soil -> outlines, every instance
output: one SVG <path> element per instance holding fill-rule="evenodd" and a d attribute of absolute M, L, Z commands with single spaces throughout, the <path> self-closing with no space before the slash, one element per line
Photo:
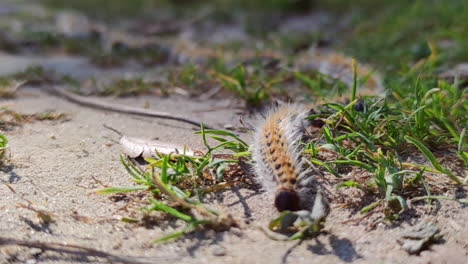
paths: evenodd
<path fill-rule="evenodd" d="M 342 223 L 351 218 L 360 218 L 359 214 L 339 207 L 332 202 L 332 210 L 326 221 L 325 232 L 314 239 L 297 242 L 280 242 L 269 239 L 257 227 L 266 224 L 277 214 L 270 197 L 257 191 L 237 188 L 213 195 L 209 200 L 213 206 L 227 211 L 241 221 L 240 227 L 225 232 L 199 231 L 172 242 L 155 246 L 151 241 L 177 228 L 181 223 L 160 219 L 156 225 L 145 227 L 118 221 L 119 217 L 131 215 L 141 204 L 136 200 L 129 206 L 128 199 L 116 199 L 112 195 L 94 194 L 94 190 L 108 186 L 123 186 L 132 184 L 129 176 L 119 162 L 120 147 L 118 135 L 102 126 L 105 124 L 131 136 L 185 144 L 202 149 L 200 137 L 193 134 L 194 127 L 172 121 L 138 117 L 85 108 L 54 97 L 37 88 L 29 87 L 21 90 L 16 99 L 5 101 L 1 104 L 23 113 L 33 113 L 49 110 L 68 113 L 69 121 L 46 121 L 29 123 L 5 133 L 9 140 L 11 158 L 0 174 L 3 182 L 0 192 L 2 199 L 0 205 L 0 228 L 2 237 L 49 242 L 64 242 L 102 250 L 113 254 L 143 257 L 156 263 L 342 263 L 468 263 L 468 210 L 455 202 L 440 202 L 440 207 L 394 225 L 377 224 L 374 230 L 365 231 L 369 221 Z M 153 108 L 186 115 L 216 125 L 237 124 L 239 117 L 233 109 L 202 113 L 193 113 L 199 109 L 205 109 L 209 106 L 226 105 L 226 101 L 196 101 L 181 97 L 165 98 L 146 96 L 121 99 L 106 99 L 119 103 L 136 106 L 148 104 Z M 422 221 L 433 221 L 441 230 L 443 241 L 422 252 L 420 256 L 410 256 L 396 243 L 401 231 Z M 82 256 L 74 256 L 13 246 L 1 247 L 1 263 L 100 263 L 99 259 Z M 35 212 L 24 208 L 31 201 L 33 207 L 53 214 L 54 223 L 43 225 Z"/>
<path fill-rule="evenodd" d="M 239 227 L 223 232 L 200 230 L 164 244 L 153 244 L 153 240 L 181 228 L 183 223 L 156 215 L 146 218 L 146 225 L 122 222 L 121 218 L 127 216 L 142 219 L 143 213 L 138 209 L 144 206 L 145 194 L 141 192 L 126 194 L 96 194 L 96 190 L 111 186 L 126 186 L 134 184 L 119 160 L 122 151 L 117 134 L 102 125 L 107 125 L 129 136 L 187 145 L 196 149 L 204 149 L 200 136 L 193 133 L 196 128 L 191 125 L 169 120 L 134 116 L 83 107 L 52 95 L 39 86 L 21 87 L 14 99 L 1 99 L 0 105 L 24 114 L 31 114 L 51 110 L 67 114 L 68 118 L 50 121 L 33 121 L 3 132 L 9 140 L 9 158 L 0 169 L 0 238 L 13 238 L 27 241 L 54 242 L 87 247 L 120 256 L 131 256 L 130 260 L 140 260 L 146 263 L 451 263 L 468 264 L 468 210 L 463 204 L 452 201 L 436 201 L 429 207 L 422 202 L 410 205 L 410 209 L 400 220 L 392 222 L 377 222 L 374 215 L 365 217 L 352 208 L 342 208 L 343 200 L 353 197 L 352 189 L 337 191 L 331 183 L 327 188 L 331 196 L 331 212 L 327 217 L 323 231 L 315 238 L 302 241 L 281 242 L 270 239 L 258 227 L 264 227 L 278 214 L 269 195 L 259 191 L 238 187 L 211 194 L 205 198 L 210 206 L 231 214 L 239 221 Z M 183 115 L 217 127 L 241 127 L 239 119 L 248 120 L 248 116 L 239 112 L 236 102 L 231 99 L 198 99 L 185 95 L 172 94 L 168 97 L 144 95 L 123 98 L 99 98 L 105 101 Z M 0 75 L 15 73 L 33 63 L 82 80 L 94 76 L 117 76 L 127 71 L 98 69 L 82 57 L 11 55 L 0 54 Z M 83 254 L 68 254 L 13 245 L 0 245 L 0 263 L 110 263 L 104 259 Z M 432 222 L 441 230 L 442 238 L 419 255 L 409 255 L 397 241 L 402 234 L 421 222 Z M 459 198 L 466 197 L 466 187 L 448 186 L 442 191 L 451 196 L 458 194 Z M 38 216 L 39 209 L 52 217 L 51 223 Z M 249 135 L 241 132 L 241 137 L 250 140 Z"/>

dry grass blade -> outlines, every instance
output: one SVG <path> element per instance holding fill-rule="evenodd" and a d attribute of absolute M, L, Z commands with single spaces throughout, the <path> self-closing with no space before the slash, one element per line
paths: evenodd
<path fill-rule="evenodd" d="M 16 93 L 17 90 L 26 83 L 25 81 L 9 80 L 2 80 L 0 77 L 0 98 L 11 98 L 15 97 Z"/>
<path fill-rule="evenodd" d="M 115 255 L 91 248 L 84 247 L 76 245 L 66 243 L 46 242 L 35 241 L 21 240 L 12 238 L 0 237 L 0 245 L 5 246 L 19 246 L 31 248 L 35 248 L 40 249 L 46 251 L 51 251 L 64 254 L 76 255 L 88 257 L 92 257 L 101 258 L 106 260 L 112 263 L 135 264 L 146 264 L 155 263 L 155 259 L 144 261 L 146 260 L 140 260 L 136 257 L 123 256 L 119 256 Z"/>

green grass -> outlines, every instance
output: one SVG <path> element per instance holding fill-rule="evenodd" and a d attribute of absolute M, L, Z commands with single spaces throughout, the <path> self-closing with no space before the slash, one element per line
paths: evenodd
<path fill-rule="evenodd" d="M 73 0 L 69 1 L 53 0 L 42 0 L 41 2 L 50 7 L 58 9 L 74 9 L 83 12 L 88 15 L 96 18 L 109 20 L 118 19 L 124 17 L 130 17 L 141 16 L 142 13 L 146 13 L 148 10 L 155 9 L 162 6 L 167 7 L 169 1 L 155 0 L 134 0 L 130 1 L 126 0 L 115 0 L 111 1 L 105 0 Z"/>
<path fill-rule="evenodd" d="M 15 97 L 16 92 L 19 87 L 23 84 L 21 81 L 14 80 L 14 79 L 6 77 L 0 77 L 0 98 L 11 98 Z"/>
<path fill-rule="evenodd" d="M 468 43 L 468 22 L 466 22 L 468 3 L 463 0 L 451 0 L 443 1 L 421 0 L 407 1 L 401 0 L 391 1 L 379 0 L 375 1 L 367 0 L 350 1 L 338 0 L 297 1 L 281 0 L 270 0 L 259 3 L 250 1 L 216 0 L 208 1 L 189 1 L 137 0 L 133 1 L 119 0 L 114 1 L 102 0 L 95 1 L 85 0 L 58 1 L 54 0 L 42 0 L 48 6 L 59 9 L 75 9 L 98 19 L 110 19 L 117 20 L 123 17 L 138 17 L 154 14 L 161 10 L 178 17 L 182 14 L 189 17 L 197 8 L 208 7 L 212 10 L 210 19 L 232 20 L 238 14 L 245 15 L 246 21 L 245 25 L 248 31 L 260 36 L 268 36 L 278 26 L 273 26 L 277 21 L 278 14 L 287 15 L 298 11 L 319 10 L 324 10 L 332 14 L 332 19 L 339 20 L 351 16 L 351 23 L 343 28 L 332 41 L 336 43 L 335 47 L 344 50 L 362 61 L 370 62 L 384 70 L 398 71 L 401 67 L 405 68 L 430 54 L 429 42 L 438 50 L 440 54 L 438 63 L 444 64 L 467 60 L 468 54 L 465 48 Z M 49 36 L 45 36 L 44 41 L 54 43 L 61 41 Z"/>
<path fill-rule="evenodd" d="M 7 151 L 8 145 L 8 140 L 6 136 L 5 135 L 0 133 L 0 164 L 1 162 L 2 164 L 5 159 Z"/>
<path fill-rule="evenodd" d="M 162 9 L 167 12 L 169 10 L 175 12 L 189 13 L 195 9 L 206 7 L 216 7 L 216 16 L 220 19 L 225 19 L 234 15 L 233 12 L 253 12 L 266 14 L 267 12 L 296 11 L 310 6 L 309 0 L 303 1 L 275 0 L 265 0 L 260 2 L 245 0 L 218 0 L 204 1 L 200 0 L 184 1 L 152 0 L 115 0 L 111 1 L 105 0 L 70 0 L 66 2 L 58 0 L 41 0 L 41 2 L 50 7 L 58 9 L 74 9 L 85 13 L 90 16 L 107 20 L 113 20 L 125 17 L 136 17 L 154 14 L 158 9 Z"/>
<path fill-rule="evenodd" d="M 404 1 L 340 0 L 315 0 L 315 6 L 325 8 L 339 19 L 343 16 L 351 16 L 351 23 L 335 34 L 333 49 L 342 50 L 361 61 L 371 63 L 385 73 L 385 84 L 388 89 L 386 98 L 357 98 L 359 82 L 355 73 L 352 87 L 318 72 L 299 72 L 266 64 L 261 61 L 235 64 L 220 59 L 199 65 L 185 65 L 169 69 L 167 87 L 181 87 L 191 92 L 205 86 L 219 86 L 245 102 L 246 107 L 259 108 L 276 99 L 287 101 L 317 101 L 316 97 L 328 98 L 346 93 L 350 102 L 327 101 L 310 119 L 320 119 L 325 123 L 318 136 L 304 144 L 304 154 L 316 165 L 336 178 L 339 188 L 359 188 L 372 197 L 371 202 L 360 204 L 361 213 L 383 209 L 384 217 L 393 220 L 406 210 L 408 200 L 429 200 L 443 197 L 466 204 L 466 200 L 443 196 L 431 189 L 432 183 L 429 174 L 436 174 L 440 183 L 448 186 L 466 184 L 467 179 L 443 166 L 438 156 L 441 150 L 454 161 L 459 160 L 468 167 L 468 143 L 466 137 L 468 102 L 467 88 L 456 83 L 448 83 L 437 78 L 437 73 L 445 68 L 468 58 L 468 2 L 460 0 L 435 1 L 425 0 Z M 235 221 L 222 222 L 222 213 L 211 210 L 202 202 L 203 193 L 227 186 L 225 177 L 230 165 L 238 163 L 239 156 L 248 157 L 248 145 L 233 133 L 219 130 L 204 130 L 199 132 L 207 150 L 202 156 L 162 155 L 147 159 L 149 166 L 140 169 L 127 160 L 121 160 L 137 185 L 103 189 L 101 193 L 132 191 L 147 191 L 151 197 L 147 201 L 146 212 L 159 211 L 184 221 L 187 225 L 179 231 L 162 238 L 158 242 L 178 237 L 197 228 L 229 228 Z M 286 0 L 271 0 L 262 4 L 250 1 L 223 1 L 223 5 L 210 16 L 212 20 L 229 21 L 233 17 L 226 11 L 245 12 L 247 31 L 254 34 L 267 47 L 278 47 L 277 43 L 269 43 L 275 33 L 272 18 L 276 14 L 297 11 L 298 5 Z M 30 42 L 51 47 L 65 46 L 69 52 L 89 55 L 98 65 L 116 65 L 132 58 L 144 63 L 148 57 L 156 58 L 146 65 L 153 65 L 167 56 L 162 49 L 131 49 L 115 46 L 110 53 L 103 53 L 97 40 L 92 39 L 81 42 L 51 34 L 31 33 L 26 36 Z M 69 2 L 45 0 L 56 8 L 70 7 L 84 10 L 92 16 L 105 19 L 114 19 L 121 16 L 148 15 L 153 7 L 160 4 L 176 13 L 185 7 L 202 3 L 174 5 L 166 1 L 139 0 L 135 1 L 73 1 Z M 115 82 L 107 87 L 104 93 L 121 95 L 145 92 L 152 89 L 151 85 L 138 79 Z M 303 36 L 284 35 L 282 51 L 295 59 L 294 50 L 305 43 L 316 43 L 322 37 L 320 33 L 307 34 Z M 343 171 L 352 171 L 367 176 L 359 180 L 343 178 Z M 425 158 L 425 164 L 405 162 L 416 156 Z M 221 151 L 233 151 L 228 158 L 218 158 L 215 153 Z M 208 136 L 219 143 L 213 147 L 206 142 Z M 281 217 L 272 222 L 271 230 L 277 227 Z M 214 181 L 207 182 L 203 180 L 206 175 L 211 175 Z M 300 5 L 309 6 L 308 1 L 298 1 Z M 293 238 L 299 238 L 306 234 L 298 232 Z"/>
<path fill-rule="evenodd" d="M 402 195 L 406 189 L 411 189 L 415 184 L 424 188 L 430 196 L 430 191 L 425 183 L 425 172 L 429 171 L 444 174 L 454 183 L 461 184 L 467 181 L 441 165 L 433 153 L 434 150 L 459 145 L 456 153 L 447 151 L 446 154 L 464 161 L 466 166 L 466 150 L 468 146 L 464 133 L 467 122 L 468 101 L 466 99 L 467 89 L 443 82 L 431 77 L 423 77 L 419 74 L 409 73 L 394 91 L 395 95 L 407 89 L 403 96 L 388 97 L 383 99 L 369 98 L 361 98 L 346 105 L 333 103 L 323 105 L 328 109 L 333 109 L 332 113 L 323 113 L 310 116 L 311 119 L 318 118 L 325 122 L 321 140 L 316 139 L 306 144 L 305 152 L 310 153 L 312 162 L 321 166 L 337 177 L 341 177 L 339 171 L 348 168 L 360 173 L 369 172 L 371 177 L 362 182 L 347 180 L 340 184 L 339 187 L 353 187 L 376 193 L 382 199 L 370 205 L 363 207 L 362 212 L 366 212 L 378 205 L 384 205 L 387 218 L 395 218 L 406 209 L 406 200 L 415 197 Z M 433 167 L 417 164 L 403 163 L 404 157 L 410 157 L 419 152 Z M 320 158 L 320 151 L 334 154 L 332 160 Z M 436 83 L 438 88 L 434 88 Z"/>
<path fill-rule="evenodd" d="M 416 64 L 430 59 L 433 69 L 427 73 L 434 74 L 455 63 L 468 59 L 468 53 L 465 48 L 468 44 L 467 2 L 462 0 L 434 1 L 421 0 L 409 1 L 381 1 L 360 0 L 356 1 L 332 0 L 304 1 L 272 0 L 258 2 L 225 0 L 177 2 L 156 0 L 116 1 L 101 0 L 97 1 L 69 1 L 43 0 L 42 2 L 55 9 L 66 8 L 76 9 L 99 19 L 104 18 L 140 17 L 163 10 L 167 11 L 168 19 L 176 21 L 186 16 L 180 14 L 189 12 L 192 16 L 196 7 L 209 6 L 212 11 L 207 20 L 215 21 L 220 17 L 230 20 L 238 14 L 245 15 L 248 22 L 244 26 L 257 37 L 254 41 L 258 41 L 265 47 L 281 48 L 285 54 L 292 54 L 297 47 L 305 44 L 312 45 L 320 40 L 323 33 L 325 37 L 327 32 L 302 33 L 298 36 L 286 34 L 282 45 L 278 46 L 274 37 L 277 26 L 270 25 L 278 19 L 270 19 L 276 15 L 290 16 L 301 10 L 323 9 L 328 12 L 334 21 L 350 16 L 352 21 L 333 36 L 331 49 L 341 50 L 363 62 L 369 63 L 386 73 L 386 82 L 388 86 L 394 86 L 396 78 Z M 224 88 L 243 100 L 251 107 L 257 108 L 277 97 L 288 102 L 297 98 L 314 98 L 318 96 L 328 96 L 331 89 L 335 95 L 343 92 L 343 85 L 321 74 L 297 72 L 293 78 L 302 85 L 302 90 L 298 94 L 292 93 L 290 87 L 298 84 L 290 82 L 290 74 L 284 70 L 275 72 L 268 71 L 260 64 L 247 67 L 240 65 L 228 67 L 222 63 L 206 65 L 212 73 L 197 70 L 191 72 L 183 70 L 181 75 L 190 77 L 184 80 L 175 80 L 171 83 L 183 83 L 190 91 L 195 90 L 209 82 L 219 82 Z M 154 66 L 167 60 L 167 51 L 158 46 L 135 48 L 116 45 L 109 51 L 103 50 L 99 39 L 93 37 L 78 40 L 50 32 L 33 32 L 25 31 L 21 38 L 25 41 L 36 45 L 44 50 L 62 48 L 68 53 L 88 56 L 96 64 L 104 67 L 121 66 L 130 60 L 135 60 L 147 66 Z M 395 92 L 407 92 L 398 87 Z M 240 45 L 252 47 L 250 42 Z M 176 72 L 174 80 L 179 77 Z"/>
<path fill-rule="evenodd" d="M 339 181 L 338 188 L 358 188 L 373 196 L 371 204 L 361 204 L 360 213 L 366 213 L 381 207 L 385 219 L 396 220 L 407 208 L 407 200 L 437 199 L 443 196 L 435 195 L 429 184 L 428 173 L 447 177 L 443 184 L 456 185 L 466 184 L 468 178 L 463 178 L 443 166 L 438 160 L 433 151 L 450 146 L 456 147 L 457 151 L 446 151 L 445 155 L 464 161 L 466 166 L 468 144 L 464 128 L 467 123 L 468 102 L 462 99 L 466 96 L 467 89 L 419 74 L 410 71 L 404 78 L 397 80 L 400 90 L 407 89 L 406 97 L 392 96 L 380 99 L 373 97 L 357 98 L 348 104 L 328 103 L 323 105 L 318 113 L 308 117 L 310 119 L 320 119 L 325 123 L 318 136 L 304 144 L 304 154 L 310 161 L 331 174 Z M 246 157 L 250 156 L 248 144 L 232 132 L 217 130 L 204 130 L 198 131 L 207 150 L 202 156 L 187 156 L 183 154 L 169 155 L 160 155 L 153 158 L 145 158 L 149 164 L 143 171 L 122 158 L 122 162 L 138 185 L 126 187 L 112 187 L 98 191 L 103 193 L 145 190 L 151 193 L 146 211 L 161 211 L 187 222 L 181 230 L 154 241 L 159 242 L 175 238 L 199 228 L 217 228 L 221 223 L 219 217 L 225 214 L 211 210 L 201 202 L 204 193 L 228 186 L 224 178 L 229 164 L 239 163 L 239 157 Z M 319 223 L 307 216 L 301 226 L 297 226 L 292 235 L 279 238 L 288 240 L 303 238 L 315 234 L 320 230 Z M 356 173 L 368 175 L 365 179 L 357 180 L 349 179 L 339 180 L 343 177 L 342 172 L 352 170 Z M 271 221 L 270 230 L 277 230 L 287 214 L 283 214 Z M 423 156 L 428 164 L 403 162 L 408 157 Z M 207 183 L 200 180 L 211 171 L 214 182 Z M 215 153 L 222 150 L 232 154 L 219 159 Z M 466 199 L 460 199 L 444 196 L 448 200 L 466 203 Z M 356 81 L 351 89 L 351 99 L 358 89 Z M 208 136 L 219 143 L 212 147 L 207 141 Z M 419 188 L 425 190 L 423 195 L 416 191 Z M 323 153 L 329 153 L 328 157 L 324 158 Z M 433 89 L 435 83 L 439 88 Z"/>
<path fill-rule="evenodd" d="M 102 67 L 114 67 L 123 65 L 130 60 L 134 60 L 146 66 L 152 66 L 167 60 L 167 51 L 162 47 L 156 44 L 139 47 L 134 47 L 128 46 L 123 43 L 111 43 L 111 47 L 109 50 L 103 46 L 103 41 L 96 37 L 77 38 L 71 37 L 52 31 L 35 31 L 25 30 L 14 36 L 16 41 L 26 43 L 30 46 L 40 49 L 42 53 L 53 53 L 59 50 L 71 55 L 82 55 L 90 58 L 91 62 Z M 26 51 L 29 47 L 24 48 Z"/>
<path fill-rule="evenodd" d="M 236 135 L 230 132 L 221 130 L 206 130 L 202 127 L 197 133 L 201 136 L 207 151 L 199 156 L 188 156 L 183 154 L 165 155 L 159 155 L 153 158 L 145 158 L 149 165 L 144 168 L 140 168 L 121 156 L 121 161 L 137 186 L 112 187 L 100 190 L 97 193 L 127 192 L 139 190 L 146 190 L 152 195 L 148 199 L 149 205 L 144 208 L 145 212 L 160 211 L 186 222 L 186 226 L 180 230 L 155 240 L 156 243 L 173 239 L 201 227 L 210 228 L 217 230 L 225 230 L 237 225 L 236 221 L 228 214 L 211 209 L 199 200 L 199 196 L 216 188 L 211 183 L 207 186 L 203 179 L 214 173 L 214 181 L 218 182 L 219 188 L 223 188 L 225 181 L 223 177 L 228 164 L 238 163 L 238 157 L 244 155 L 248 149 L 248 145 Z M 213 152 L 221 150 L 229 150 L 237 155 L 231 154 L 231 158 L 218 158 Z M 208 136 L 219 143 L 214 146 L 209 145 L 207 141 Z"/>
<path fill-rule="evenodd" d="M 6 75 L 0 76 L 0 97 L 15 97 L 17 88 L 25 84 L 35 86 L 48 85 L 67 84 L 71 86 L 75 87 L 79 86 L 79 82 L 71 76 L 57 73 L 56 71 L 48 70 L 39 65 L 32 64 L 22 71 Z M 3 84 L 6 87 L 2 87 Z"/>
<path fill-rule="evenodd" d="M 465 47 L 468 42 L 468 23 L 465 18 L 468 14 L 468 2 L 461 0 L 435 1 L 416 0 L 414 1 L 360 1 L 350 10 L 356 10 L 353 22 L 346 40 L 340 46 L 358 58 L 362 61 L 371 62 L 384 70 L 399 71 L 429 56 L 431 52 L 431 46 L 438 51 L 437 65 L 448 65 L 468 59 L 468 52 Z"/>
<path fill-rule="evenodd" d="M 34 121 L 57 120 L 66 120 L 68 117 L 68 115 L 64 113 L 58 113 L 53 111 L 49 111 L 39 112 L 32 114 L 23 114 L 7 108 L 5 107 L 0 107 L 0 129 L 8 131 L 15 127 L 21 126 L 23 124 Z M 2 138 L 3 142 L 7 143 L 6 138 Z"/>
<path fill-rule="evenodd" d="M 247 109 L 251 110 L 261 108 L 270 102 L 275 100 L 292 101 L 301 101 L 314 102 L 324 98 L 330 98 L 343 95 L 348 89 L 347 85 L 340 80 L 313 70 L 302 71 L 282 68 L 264 62 L 261 58 L 257 58 L 248 63 L 229 63 L 225 62 L 221 59 L 217 59 L 210 61 L 203 65 L 198 65 L 188 64 L 170 69 L 168 76 L 168 85 L 180 87 L 192 92 L 200 90 L 201 87 L 221 87 L 223 91 L 227 92 L 242 101 Z"/>
<path fill-rule="evenodd" d="M 247 107 L 257 107 L 261 104 L 268 98 L 268 94 L 271 86 L 277 82 L 281 82 L 283 78 L 272 78 L 265 73 L 260 67 L 254 67 L 255 71 L 248 73 L 243 65 L 240 64 L 231 69 L 224 67 L 219 67 L 213 71 L 213 77 L 219 80 L 223 86 L 235 94 L 246 102 Z"/>
<path fill-rule="evenodd" d="M 122 79 L 116 80 L 107 85 L 106 84 L 98 94 L 104 96 L 108 95 L 123 96 L 136 95 L 150 92 L 152 90 L 160 88 L 158 83 L 143 80 L 143 78 L 137 78 L 126 79 Z"/>

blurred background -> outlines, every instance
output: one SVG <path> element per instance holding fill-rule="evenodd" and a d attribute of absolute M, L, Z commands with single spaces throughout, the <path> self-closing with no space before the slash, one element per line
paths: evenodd
<path fill-rule="evenodd" d="M 187 65 L 204 63 L 218 72 L 229 72 L 233 66 L 230 62 L 243 63 L 254 57 L 281 59 L 287 58 L 293 63 L 304 57 L 304 52 L 313 49 L 319 53 L 333 53 L 356 58 L 360 64 L 370 65 L 372 71 L 381 72 L 386 79 L 393 78 L 422 64 L 429 65 L 429 72 L 443 73 L 468 58 L 468 0 L 396 0 L 392 1 L 376 0 L 266 0 L 260 1 L 238 0 L 165 0 L 45 0 L 37 1 L 1 0 L 0 5 L 0 53 L 10 55 L 0 62 L 0 73 L 10 74 L 20 69 L 12 66 L 18 64 L 22 65 L 37 64 L 49 67 L 69 76 L 67 80 L 86 91 L 83 81 L 105 69 L 112 77 L 111 69 L 122 69 L 114 74 L 137 72 L 164 66 L 165 79 L 159 83 L 168 81 L 180 87 L 205 90 L 207 79 L 201 84 L 193 84 L 203 78 Z M 97 92 L 106 94 L 107 84 L 101 84 Z M 63 57 L 55 63 L 56 55 L 75 57 L 66 61 Z M 76 57 L 85 58 L 90 65 L 76 62 Z M 49 60 L 39 60 L 30 56 L 46 56 Z M 163 94 L 170 92 L 167 85 L 161 89 Z M 137 83 L 137 89 L 145 89 L 144 83 Z M 261 65 L 272 65 L 272 60 Z"/>

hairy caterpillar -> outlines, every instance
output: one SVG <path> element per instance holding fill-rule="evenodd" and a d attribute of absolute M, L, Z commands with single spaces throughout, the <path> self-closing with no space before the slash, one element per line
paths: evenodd
<path fill-rule="evenodd" d="M 308 174 L 308 170 L 303 170 L 303 162 L 300 155 L 299 144 L 301 137 L 303 136 L 307 121 L 305 119 L 309 112 L 305 107 L 296 105 L 285 105 L 271 110 L 261 122 L 256 130 L 252 147 L 252 156 L 256 166 L 254 166 L 258 181 L 266 191 L 275 191 L 275 205 L 279 212 L 286 210 L 295 211 L 303 209 L 300 195 L 297 191 L 297 187 L 300 181 Z"/>

